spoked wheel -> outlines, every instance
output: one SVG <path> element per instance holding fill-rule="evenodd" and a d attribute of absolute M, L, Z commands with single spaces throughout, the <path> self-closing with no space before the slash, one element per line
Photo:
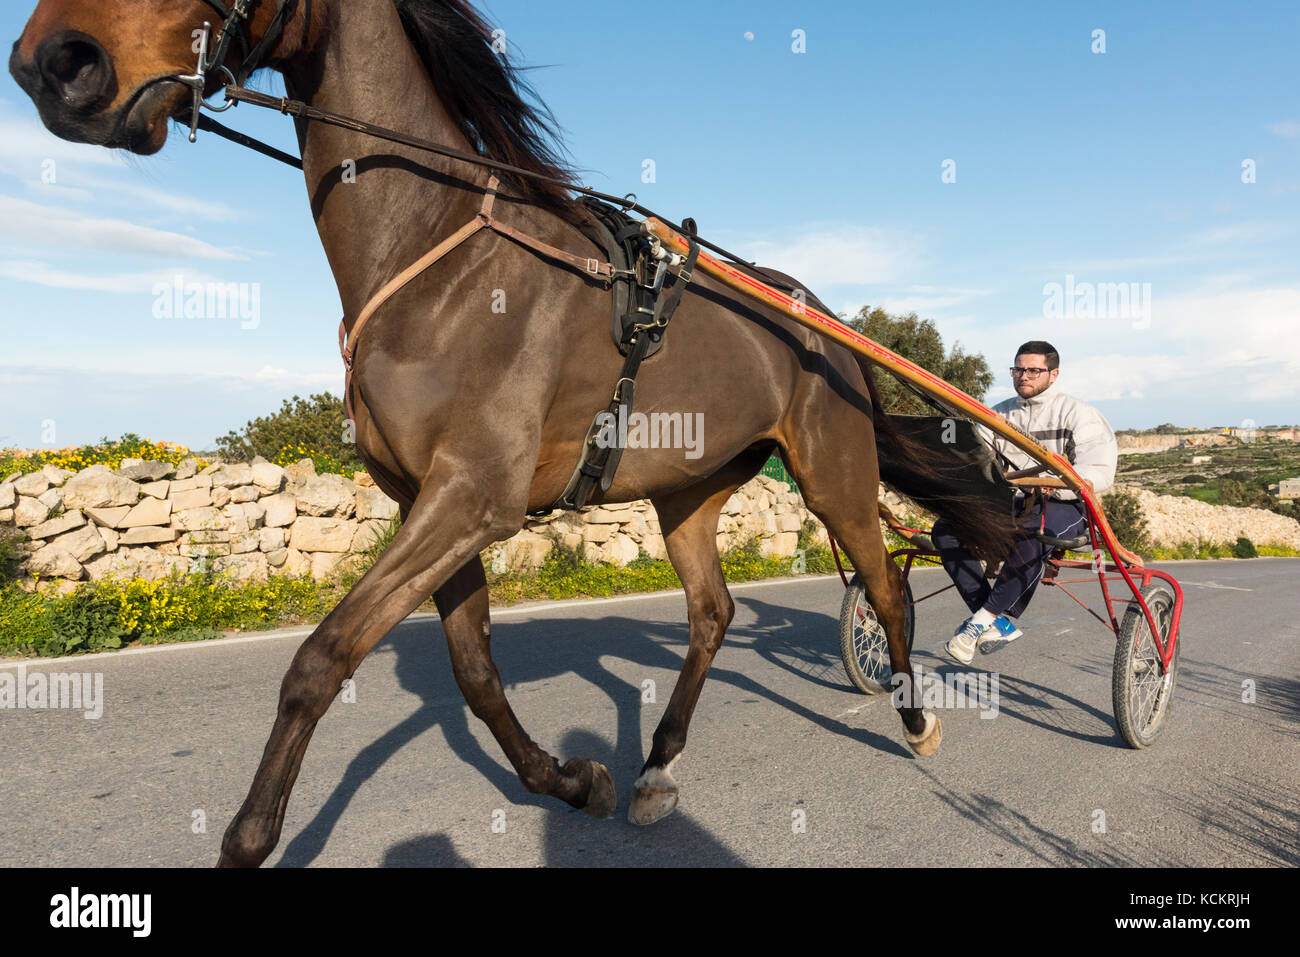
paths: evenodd
<path fill-rule="evenodd" d="M 885 632 L 866 596 L 859 576 L 855 574 L 847 589 L 842 603 L 840 617 L 840 650 L 846 673 L 853 685 L 866 694 L 890 693 L 892 689 L 889 683 L 892 672 Z M 912 591 L 908 582 L 904 581 L 903 586 L 905 636 L 909 654 L 913 644 L 915 620 Z"/>
<path fill-rule="evenodd" d="M 1117 728 L 1129 748 L 1144 749 L 1154 743 L 1164 726 L 1175 685 L 1181 641 L 1175 646 L 1168 670 L 1163 670 L 1159 654 L 1144 613 L 1136 602 L 1128 607 L 1119 631 L 1113 669 L 1113 709 Z M 1167 644 L 1173 615 L 1174 599 L 1172 591 L 1165 584 L 1155 583 L 1143 589 L 1142 594 L 1160 631 L 1160 643 Z"/>

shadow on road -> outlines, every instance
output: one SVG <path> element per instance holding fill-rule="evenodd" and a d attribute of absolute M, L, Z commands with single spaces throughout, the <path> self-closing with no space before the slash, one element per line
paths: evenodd
<path fill-rule="evenodd" d="M 472 718 L 452 674 L 440 623 L 425 620 L 401 625 L 380 644 L 374 654 L 393 653 L 399 685 L 424 704 L 353 757 L 341 781 L 311 821 L 289 841 L 277 866 L 302 868 L 316 860 L 357 791 L 399 750 L 430 729 L 439 727 L 453 753 L 484 775 L 511 803 L 548 808 L 547 861 L 559 866 L 589 864 L 617 850 L 617 863 L 652 866 L 680 861 L 683 853 L 698 865 L 731 866 L 742 861 L 679 811 L 647 832 L 624 824 L 597 832 L 590 829 L 597 822 L 551 798 L 527 793 L 499 750 L 485 751 L 469 729 Z M 493 654 L 510 698 L 512 684 L 537 683 L 572 674 L 594 685 L 613 706 L 617 720 L 613 750 L 601 736 L 573 731 L 562 740 L 556 758 L 589 757 L 608 765 L 621 794 L 617 817 L 624 822 L 632 783 L 644 764 L 641 686 L 612 673 L 601 661 L 615 659 L 638 667 L 679 672 L 690 636 L 683 623 L 609 617 L 597 620 L 545 620 L 493 624 Z M 757 620 L 728 632 L 728 646 L 749 646 L 767 660 L 826 686 L 847 688 L 847 681 L 830 684 L 804 668 L 805 662 L 824 669 L 838 659 L 836 618 L 742 598 Z M 763 698 L 824 729 L 891 756 L 910 756 L 900 741 L 837 721 L 716 662 L 708 680 Z M 453 866 L 461 860 L 445 835 L 432 835 L 391 847 L 385 861 L 396 866 Z M 668 697 L 666 689 L 644 718 L 657 723 Z M 594 713 L 574 711 L 574 723 L 592 723 Z M 547 728 L 530 728 L 547 750 Z M 825 635 L 824 649 L 807 637 Z M 697 718 L 708 721 L 707 699 Z M 653 843 L 634 836 L 654 833 Z M 430 789 L 439 787 L 431 769 Z"/>

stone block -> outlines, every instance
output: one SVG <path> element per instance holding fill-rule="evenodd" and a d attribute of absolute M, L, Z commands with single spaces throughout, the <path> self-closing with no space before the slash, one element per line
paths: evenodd
<path fill-rule="evenodd" d="M 334 575 L 344 557 L 342 554 L 323 552 L 318 552 L 311 555 L 310 573 L 316 580 L 326 580 Z"/>
<path fill-rule="evenodd" d="M 265 508 L 256 502 L 246 502 L 241 505 L 244 516 L 245 523 L 250 530 L 255 530 L 261 528 L 264 524 L 266 512 Z"/>
<path fill-rule="evenodd" d="M 99 581 L 107 579 L 115 579 L 124 580 L 138 577 L 140 565 L 129 553 L 120 553 L 118 554 L 104 554 L 84 564 L 84 568 L 89 578 L 93 581 Z"/>
<path fill-rule="evenodd" d="M 606 542 L 617 533 L 618 526 L 613 524 L 589 525 L 582 527 L 582 535 L 584 542 L 591 544 L 600 544 Z"/>
<path fill-rule="evenodd" d="M 178 533 L 175 529 L 168 527 L 137 527 L 124 532 L 118 539 L 119 545 L 124 546 L 144 545 L 171 542 L 175 541 Z"/>
<path fill-rule="evenodd" d="M 74 530 L 57 536 L 49 544 L 61 547 L 77 561 L 83 564 L 91 559 L 108 551 L 107 546 L 96 527 L 92 525 L 84 524 Z"/>
<path fill-rule="evenodd" d="M 211 496 L 213 505 L 219 507 L 223 507 L 229 503 L 231 499 L 231 493 L 229 488 L 214 486 L 211 490 Z"/>
<path fill-rule="evenodd" d="M 144 526 L 160 526 L 169 524 L 173 507 L 173 502 L 147 497 L 133 507 L 125 517 L 115 526 L 126 529 Z"/>
<path fill-rule="evenodd" d="M 28 558 L 26 566 L 28 572 L 43 578 L 61 578 L 73 581 L 81 580 L 85 573 L 81 564 L 64 548 L 48 543 Z"/>
<path fill-rule="evenodd" d="M 15 506 L 17 498 L 17 493 L 12 482 L 4 485 L 0 485 L 0 508 L 5 509 L 11 509 Z"/>
<path fill-rule="evenodd" d="M 254 532 L 233 536 L 230 543 L 232 556 L 244 555 L 259 551 L 260 541 L 259 534 Z"/>
<path fill-rule="evenodd" d="M 171 482 L 164 480 L 141 484 L 141 489 L 144 495 L 158 499 L 167 499 L 170 490 Z"/>
<path fill-rule="evenodd" d="M 344 553 L 348 551 L 357 529 L 357 522 L 342 519 L 304 516 L 298 519 L 292 527 L 289 540 L 295 550 L 306 552 Z"/>
<path fill-rule="evenodd" d="M 253 475 L 252 466 L 245 464 L 226 464 L 211 473 L 213 488 L 233 488 L 250 485 L 253 481 Z"/>
<path fill-rule="evenodd" d="M 293 524 L 297 516 L 297 507 L 296 498 L 292 493 L 285 492 L 275 495 L 266 497 L 260 500 L 258 504 L 264 508 L 264 526 L 269 527 L 285 527 Z"/>
<path fill-rule="evenodd" d="M 68 479 L 64 486 L 64 504 L 68 508 L 110 507 L 124 505 L 135 505 L 140 498 L 140 487 L 137 483 L 107 471 L 99 472 L 87 469 Z"/>
<path fill-rule="evenodd" d="M 197 488 L 178 492 L 173 490 L 170 500 L 174 510 L 179 512 L 213 505 L 212 497 L 208 489 Z"/>
<path fill-rule="evenodd" d="M 98 526 L 109 528 L 117 528 L 133 507 L 124 505 L 110 508 L 88 508 L 84 510 L 88 518 Z"/>
<path fill-rule="evenodd" d="M 66 469 L 50 464 L 46 464 L 41 468 L 41 472 L 47 479 L 52 487 L 60 487 L 66 483 L 67 479 L 76 474 L 74 471 Z"/>
<path fill-rule="evenodd" d="M 28 537 L 33 540 L 48 539 L 85 525 L 87 520 L 80 510 L 73 510 L 55 518 L 30 528 L 27 533 Z"/>
<path fill-rule="evenodd" d="M 260 550 L 268 553 L 285 548 L 286 543 L 286 537 L 284 528 L 263 528 L 258 532 L 259 546 Z"/>
<path fill-rule="evenodd" d="M 121 477 L 137 482 L 155 482 L 173 473 L 176 468 L 169 463 L 153 461 L 142 461 L 136 464 L 127 465 L 127 460 L 123 460 L 123 467 L 118 470 L 116 474 Z"/>
<path fill-rule="evenodd" d="M 37 471 L 23 475 L 13 483 L 13 489 L 17 494 L 38 497 L 50 488 L 49 479 L 41 472 Z"/>
<path fill-rule="evenodd" d="M 63 506 L 63 494 L 61 489 L 52 487 L 37 497 L 38 501 L 45 505 L 53 512 L 60 510 Z"/>
<path fill-rule="evenodd" d="M 280 568 L 285 565 L 290 551 L 286 548 L 280 548 L 266 553 L 266 557 L 268 565 L 273 568 Z"/>
<path fill-rule="evenodd" d="M 389 498 L 380 490 L 376 487 L 361 487 L 356 489 L 355 495 L 356 505 L 356 516 L 359 520 L 376 519 L 391 519 L 397 516 L 399 512 L 398 503 Z"/>
<path fill-rule="evenodd" d="M 262 462 L 252 466 L 252 480 L 254 485 L 265 493 L 272 494 L 278 493 L 286 483 L 287 479 L 284 470 L 280 467 L 268 462 Z"/>
<path fill-rule="evenodd" d="M 287 481 L 291 487 L 300 487 L 304 485 L 311 479 L 316 477 L 315 464 L 309 459 L 302 459 L 283 468 Z"/>
<path fill-rule="evenodd" d="M 238 504 L 253 502 L 257 501 L 263 492 L 255 485 L 243 486 L 231 490 L 231 502 Z"/>
<path fill-rule="evenodd" d="M 349 551 L 355 553 L 363 552 L 367 550 L 379 540 L 387 526 L 387 522 L 379 520 L 367 520 L 359 523 L 357 530 L 353 538 Z"/>
<path fill-rule="evenodd" d="M 226 527 L 225 517 L 216 508 L 210 506 L 181 510 L 173 509 L 171 525 L 182 531 L 193 531 L 201 529 L 218 529 Z"/>
<path fill-rule="evenodd" d="M 355 512 L 354 487 L 351 482 L 338 475 L 321 475 L 310 479 L 304 484 L 300 485 L 296 493 L 298 510 L 300 514 L 316 517 L 332 516 L 342 518 L 348 518 Z"/>
<path fill-rule="evenodd" d="M 780 532 L 771 538 L 760 541 L 760 554 L 764 557 L 788 557 L 793 556 L 798 546 L 798 534 L 790 532 Z"/>
<path fill-rule="evenodd" d="M 264 556 L 259 554 L 245 555 L 236 555 L 218 558 L 213 562 L 213 568 L 217 572 L 228 576 L 239 582 L 246 582 L 265 581 L 269 574 L 269 564 Z"/>

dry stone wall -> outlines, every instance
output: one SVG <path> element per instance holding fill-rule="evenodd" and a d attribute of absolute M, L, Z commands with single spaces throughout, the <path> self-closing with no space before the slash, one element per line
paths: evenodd
<path fill-rule="evenodd" d="M 262 580 L 273 574 L 308 575 L 324 580 L 340 571 L 343 564 L 372 546 L 398 514 L 398 507 L 363 472 L 350 479 L 334 474 L 317 474 L 309 459 L 283 468 L 262 460 L 201 468 L 192 460 L 176 464 L 127 460 L 117 472 L 97 465 L 76 473 L 51 466 L 34 473 L 0 479 L 0 526 L 21 531 L 24 581 L 57 580 L 65 590 L 80 581 L 113 578 L 156 579 L 209 567 L 243 581 Z M 652 506 L 644 501 L 553 513 L 529 519 L 517 536 L 489 548 L 486 555 L 494 571 L 538 568 L 556 541 L 593 561 L 627 565 L 643 552 L 655 559 L 667 557 L 662 531 Z M 1241 534 L 1257 543 L 1300 547 L 1300 523 L 1265 510 L 1215 506 L 1184 497 L 1159 496 L 1141 489 L 1129 489 L 1140 500 L 1153 544 L 1173 546 L 1193 541 L 1232 545 Z M 798 493 L 776 479 L 759 475 L 725 502 L 716 539 L 720 551 L 756 538 L 763 556 L 793 556 L 804 524 L 810 522 L 814 542 L 826 543 L 825 529 L 810 515 Z M 884 499 L 900 515 L 910 511 L 895 496 Z"/>
<path fill-rule="evenodd" d="M 28 540 L 22 544 L 24 581 L 59 580 L 67 589 L 84 580 L 139 578 L 150 580 L 209 567 L 245 581 L 266 579 L 271 574 L 305 575 L 325 579 L 338 572 L 342 563 L 368 549 L 384 532 L 399 509 L 366 475 L 317 474 L 310 459 L 283 468 L 260 459 L 250 463 L 218 463 L 200 469 L 197 462 L 167 463 L 126 460 L 118 471 L 96 465 L 76 473 L 53 466 L 0 480 L 0 526 L 16 527 Z M 556 540 L 572 550 L 581 547 L 589 560 L 625 565 L 644 552 L 654 558 L 667 557 L 658 518 L 648 502 L 609 505 L 530 518 L 520 534 L 487 550 L 494 571 L 538 568 Z M 798 494 L 776 479 L 760 476 L 738 491 L 724 506 L 718 537 L 720 550 L 755 537 L 764 555 L 793 556 L 803 523 L 811 519 Z"/>

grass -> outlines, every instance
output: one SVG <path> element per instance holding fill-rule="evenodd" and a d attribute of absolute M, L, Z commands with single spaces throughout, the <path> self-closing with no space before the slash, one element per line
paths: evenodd
<path fill-rule="evenodd" d="M 272 576 L 266 583 L 239 583 L 212 572 L 177 575 L 158 581 L 139 580 L 87 582 L 62 597 L 49 588 L 26 592 L 13 581 L 0 583 L 0 655 L 46 657 L 117 650 L 129 646 L 219 638 L 223 632 L 265 630 L 285 625 L 319 621 L 339 602 L 396 534 L 399 524 L 395 519 L 372 548 L 332 581 L 317 582 L 308 577 Z M 556 544 L 537 572 L 510 571 L 489 577 L 490 601 L 497 606 L 535 599 L 589 598 L 679 588 L 680 582 L 670 563 L 643 555 L 625 567 L 592 563 Z M 826 574 L 835 569 L 829 548 L 808 543 L 797 558 L 762 557 L 757 541 L 747 541 L 721 556 L 727 580 L 737 582 L 804 574 Z"/>

